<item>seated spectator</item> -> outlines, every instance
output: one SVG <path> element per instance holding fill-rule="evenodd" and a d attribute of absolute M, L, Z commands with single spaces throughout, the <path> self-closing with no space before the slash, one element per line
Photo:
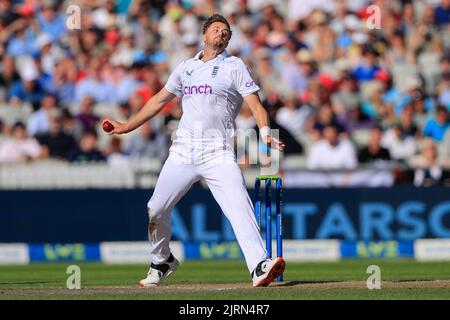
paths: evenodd
<path fill-rule="evenodd" d="M 279 139 L 284 142 L 286 146 L 283 153 L 287 155 L 292 154 L 303 154 L 303 147 L 297 139 L 297 137 L 291 134 L 285 127 L 278 123 L 276 119 L 276 115 L 278 111 L 278 103 L 274 101 L 274 104 L 269 103 L 265 100 L 262 104 L 266 106 L 269 117 L 269 121 L 271 125 L 271 130 L 278 130 L 273 133 L 279 135 Z M 255 132 L 259 132 L 259 128 L 255 125 L 254 128 Z M 263 149 L 267 147 L 262 143 L 260 143 Z"/>
<path fill-rule="evenodd" d="M 154 131 L 150 123 L 151 122 L 146 122 L 138 129 L 138 133 L 131 136 L 126 142 L 125 153 L 129 155 L 132 158 L 156 158 L 165 159 L 168 154 L 168 138 L 165 134 L 158 131 Z"/>
<path fill-rule="evenodd" d="M 328 126 L 332 126 L 336 128 L 339 134 L 343 133 L 346 130 L 340 125 L 334 112 L 330 105 L 331 104 L 323 104 L 318 110 L 317 114 L 313 123 L 312 129 L 310 133 L 312 140 L 317 140 L 321 139 L 324 128 Z"/>
<path fill-rule="evenodd" d="M 433 106 L 431 106 L 427 107 L 426 100 L 427 99 L 423 93 L 424 92 L 418 91 L 413 96 L 411 103 L 413 110 L 414 122 L 417 126 L 420 134 L 422 133 L 426 123 L 430 117 L 429 111 L 430 107 L 433 108 Z"/>
<path fill-rule="evenodd" d="M 383 112 L 381 113 L 379 119 L 378 117 L 377 121 L 385 131 L 392 127 L 398 123 L 398 117 L 395 112 L 394 107 L 393 105 L 387 104 L 383 106 Z"/>
<path fill-rule="evenodd" d="M 442 141 L 446 131 L 450 128 L 450 121 L 448 115 L 448 109 L 442 106 L 438 106 L 435 117 L 427 121 L 424 128 L 423 132 L 424 136 L 430 137 L 434 140 L 439 142 Z"/>
<path fill-rule="evenodd" d="M 297 56 L 296 56 L 298 63 L 299 68 L 303 75 L 310 79 L 315 78 L 318 74 L 318 65 L 316 60 L 310 51 L 306 49 L 301 49 L 297 52 Z"/>
<path fill-rule="evenodd" d="M 376 122 L 363 113 L 361 107 L 358 105 L 349 107 L 345 112 L 338 115 L 338 123 L 345 129 L 343 130 L 350 134 L 355 130 L 373 128 L 376 124 Z"/>
<path fill-rule="evenodd" d="M 37 78 L 36 80 L 40 87 L 41 87 L 45 94 L 52 94 L 56 96 L 57 94 L 57 90 L 55 86 L 54 85 L 54 74 L 55 73 L 51 72 L 50 73 L 45 71 L 42 56 L 38 55 L 35 55 L 33 63 L 37 71 Z M 53 63 L 55 62 L 51 62 L 49 63 Z M 53 68 L 54 64 L 52 64 Z"/>
<path fill-rule="evenodd" d="M 53 44 L 51 35 L 43 33 L 45 34 L 40 34 L 37 38 L 37 44 L 39 49 L 39 53 L 35 55 L 35 58 L 39 58 L 41 67 L 43 73 L 49 75 L 53 74 L 55 66 L 60 59 L 65 55 L 60 47 Z"/>
<path fill-rule="evenodd" d="M 117 168 L 124 168 L 128 167 L 129 163 L 129 158 L 125 153 L 123 150 L 122 145 L 122 141 L 119 137 L 115 136 L 112 136 L 110 142 L 110 143 L 105 153 L 107 158 L 107 163 L 111 166 Z"/>
<path fill-rule="evenodd" d="M 161 89 L 162 85 L 153 67 L 147 64 L 143 71 L 143 82 L 139 83 L 139 86 L 135 90 L 141 97 L 143 101 L 147 101 Z M 163 109 L 170 108 L 171 102 L 169 103 Z M 131 97 L 131 93 L 128 97 L 127 102 Z"/>
<path fill-rule="evenodd" d="M 41 11 L 37 16 L 37 20 L 39 24 L 40 30 L 51 35 L 53 39 L 57 39 L 63 35 L 67 31 L 64 16 L 59 14 L 57 10 L 59 6 L 58 2 L 55 0 L 45 0 L 41 2 Z"/>
<path fill-rule="evenodd" d="M 441 73 L 441 76 L 448 74 L 450 71 L 450 51 L 447 49 L 443 52 L 442 53 L 440 61 L 440 65 L 439 65 Z"/>
<path fill-rule="evenodd" d="M 36 138 L 43 148 L 46 148 L 48 153 L 49 157 L 53 158 L 62 159 L 67 159 L 70 151 L 76 147 L 76 143 L 74 139 L 71 135 L 66 134 L 62 129 L 62 123 L 61 118 L 57 117 L 52 117 L 50 120 L 49 131 L 47 132 L 36 135 Z"/>
<path fill-rule="evenodd" d="M 288 62 L 282 65 L 280 72 L 283 85 L 288 90 L 302 93 L 306 91 L 308 86 L 308 78 L 312 78 L 316 75 L 317 71 L 317 65 L 312 54 L 308 50 L 304 49 L 300 49 L 294 58 L 296 60 Z"/>
<path fill-rule="evenodd" d="M 295 94 L 289 94 L 284 101 L 284 106 L 279 109 L 276 115 L 276 120 L 279 124 L 285 128 L 295 137 L 299 135 L 302 131 L 307 120 L 312 114 L 312 109 L 307 105 L 300 105 L 298 98 Z"/>
<path fill-rule="evenodd" d="M 130 105 L 130 110 L 132 114 L 136 113 L 145 105 L 146 101 L 147 100 L 144 100 L 142 95 L 137 91 L 135 91 L 131 96 L 128 102 L 129 107 Z"/>
<path fill-rule="evenodd" d="M 42 134 L 48 132 L 50 128 L 50 118 L 55 117 L 58 110 L 56 97 L 52 95 L 46 95 L 42 100 L 41 107 L 36 111 L 32 113 L 29 119 L 27 126 L 27 130 L 29 134 L 34 136 L 38 134 Z"/>
<path fill-rule="evenodd" d="M 102 153 L 97 149 L 97 145 L 98 137 L 97 133 L 93 130 L 89 130 L 84 133 L 78 146 L 73 149 L 69 154 L 68 160 L 71 162 L 89 162 L 104 161 L 106 160 Z"/>
<path fill-rule="evenodd" d="M 43 98 L 45 93 L 43 89 L 37 80 L 39 75 L 37 70 L 30 68 L 26 68 L 21 74 L 21 80 L 13 83 L 10 89 L 10 96 L 8 101 L 13 104 L 18 105 L 24 103 L 24 102 L 32 104 L 33 108 L 36 109 L 38 108 L 39 104 Z"/>
<path fill-rule="evenodd" d="M 9 128 L 5 125 L 5 124 L 2 118 L 0 118 L 0 144 L 3 139 L 3 133 L 4 135 Z"/>
<path fill-rule="evenodd" d="M 414 185 L 417 187 L 428 187 L 442 185 L 444 178 L 444 174 L 443 169 L 438 158 L 438 154 L 436 145 L 434 141 L 430 139 L 426 139 L 421 150 L 421 154 L 411 159 L 411 166 L 415 169 L 414 174 Z"/>
<path fill-rule="evenodd" d="M 255 62 L 256 66 L 255 71 L 255 76 L 257 77 L 255 80 L 261 88 L 260 94 L 263 101 L 267 95 L 276 92 L 283 92 L 284 88 L 280 73 L 274 66 L 271 55 L 271 51 L 267 48 L 260 48 L 255 51 Z"/>
<path fill-rule="evenodd" d="M 83 99 L 81 103 L 80 113 L 79 114 L 75 116 L 75 120 L 81 124 L 84 130 L 94 130 L 97 126 L 99 119 L 99 118 L 94 112 L 94 106 L 95 102 L 92 96 L 87 95 Z"/>
<path fill-rule="evenodd" d="M 11 137 L 9 138 L 0 145 L 0 162 L 26 162 L 42 158 L 46 156 L 44 151 L 39 144 L 35 139 L 28 136 L 23 123 L 19 122 L 12 127 Z"/>
<path fill-rule="evenodd" d="M 381 143 L 383 147 L 389 150 L 392 159 L 397 160 L 406 160 L 410 157 L 414 155 L 416 151 L 416 146 L 415 141 L 413 137 L 407 135 L 402 129 L 401 125 L 397 123 L 393 128 L 387 130 L 383 135 Z"/>
<path fill-rule="evenodd" d="M 99 59 L 94 58 L 90 61 L 89 68 L 89 77 L 86 78 L 80 81 L 76 84 L 75 93 L 75 100 L 79 102 L 83 100 L 85 96 L 92 96 L 96 102 L 101 103 L 114 103 L 116 100 L 116 96 L 114 86 L 110 83 L 104 80 L 103 80 L 101 72 L 102 70 L 102 66 Z"/>
<path fill-rule="evenodd" d="M 411 105 L 407 104 L 403 109 L 401 113 L 401 115 L 399 123 L 401 127 L 402 130 L 406 136 L 410 136 L 414 138 L 418 137 L 420 133 L 417 126 L 414 121 L 414 110 L 413 110 Z"/>
<path fill-rule="evenodd" d="M 375 127 L 371 129 L 368 145 L 360 150 L 358 153 L 358 163 L 369 163 L 379 161 L 386 161 L 391 160 L 391 158 L 389 150 L 381 146 L 381 142 L 383 131 L 380 127 Z"/>
<path fill-rule="evenodd" d="M 405 95 L 398 90 L 392 83 L 393 82 L 390 74 L 382 71 L 377 71 L 377 80 L 366 84 L 366 88 L 365 99 L 363 100 L 361 105 L 363 113 L 367 115 L 379 124 L 383 129 L 389 128 L 396 122 L 398 117 L 395 111 L 395 105 L 403 103 Z"/>
<path fill-rule="evenodd" d="M 344 112 L 347 108 L 351 108 L 360 105 L 359 89 L 358 84 L 353 77 L 349 72 L 344 72 L 342 77 L 338 83 L 338 89 L 331 97 L 332 104 L 333 110 L 338 113 Z"/>
<path fill-rule="evenodd" d="M 283 17 L 279 14 L 275 12 L 272 16 L 270 21 L 271 25 L 271 30 L 267 36 L 266 40 L 269 47 L 273 49 L 278 49 L 284 45 L 287 41 L 287 35 L 286 26 L 285 26 Z"/>
<path fill-rule="evenodd" d="M 32 19 L 28 19 L 25 17 L 19 17 L 10 24 L 6 30 L 9 34 L 9 38 L 6 46 L 2 49 L 5 50 L 5 48 L 8 55 L 16 57 L 29 55 L 29 56 L 33 55 L 36 51 L 36 34 L 31 25 L 34 21 Z"/>
<path fill-rule="evenodd" d="M 118 29 L 119 38 L 116 44 L 111 51 L 111 55 L 108 61 L 114 66 L 120 66 L 124 67 L 128 69 L 132 66 L 134 62 L 138 61 L 143 61 L 147 58 L 145 52 L 141 49 L 137 48 L 135 38 L 134 31 L 130 24 L 124 23 L 121 25 L 116 25 Z"/>
<path fill-rule="evenodd" d="M 425 110 L 430 110 L 434 108 L 434 100 L 424 94 L 424 83 L 422 79 L 418 77 L 411 77 L 406 79 L 405 78 L 403 93 L 401 93 L 399 101 L 395 101 L 392 99 L 385 98 L 385 103 L 392 103 L 394 107 L 396 116 L 400 116 L 403 109 L 407 104 L 412 104 L 414 100 L 419 99 L 423 100 Z"/>
<path fill-rule="evenodd" d="M 370 46 L 365 46 L 363 49 L 361 62 L 357 65 L 353 72 L 353 75 L 358 82 L 374 80 L 377 73 L 380 69 L 376 62 L 377 56 L 378 55 L 374 48 Z"/>
<path fill-rule="evenodd" d="M 389 48 L 386 54 L 386 61 L 388 66 L 391 67 L 396 65 L 408 63 L 408 59 L 410 55 L 408 51 L 407 53 L 406 46 L 405 35 L 403 31 L 397 30 L 393 34 L 389 42 Z"/>
<path fill-rule="evenodd" d="M 437 83 L 435 88 L 437 95 L 438 93 L 437 100 L 438 104 L 446 107 L 450 110 L 450 71 L 447 71 L 442 73 L 438 83 Z"/>
<path fill-rule="evenodd" d="M 377 121 L 382 120 L 387 112 L 387 104 L 383 98 L 384 85 L 379 81 L 371 83 L 369 91 L 366 98 L 362 102 L 361 107 L 363 112 L 371 118 Z"/>
<path fill-rule="evenodd" d="M 288 42 L 292 41 L 294 49 L 296 52 L 302 49 L 308 49 L 308 45 L 305 41 L 305 34 L 307 30 L 307 27 L 303 20 L 298 20 L 300 21 L 296 22 L 295 29 L 288 34 Z"/>
<path fill-rule="evenodd" d="M 332 125 L 327 125 L 323 131 L 323 138 L 314 144 L 311 148 L 307 161 L 307 168 L 314 170 L 351 169 L 355 168 L 357 165 L 357 161 L 355 148 L 349 140 L 339 138 L 338 129 Z"/>
<path fill-rule="evenodd" d="M 60 60 L 55 64 L 53 76 L 53 85 L 58 96 L 60 103 L 67 106 L 75 100 L 75 90 L 77 78 L 77 66 L 74 57 L 67 56 Z"/>
<path fill-rule="evenodd" d="M 61 125 L 62 127 L 62 131 L 67 135 L 71 136 L 75 139 L 76 143 L 80 141 L 84 131 L 83 127 L 81 123 L 75 120 L 75 119 L 71 113 L 67 108 L 63 108 L 61 111 L 60 118 Z"/>
<path fill-rule="evenodd" d="M 377 93 L 381 95 L 381 102 L 388 105 L 397 106 L 403 104 L 407 98 L 406 94 L 399 89 L 394 82 L 393 76 L 386 70 L 380 69 L 376 74 L 376 79 L 378 84 L 381 84 L 381 93 Z"/>
<path fill-rule="evenodd" d="M 18 85 L 21 81 L 20 77 L 16 69 L 14 62 L 14 58 L 10 56 L 4 56 L 2 60 L 2 64 L 3 66 L 2 71 L 0 74 L 0 90 L 1 88 L 0 97 L 0 101 L 9 101 L 11 97 L 11 89 L 14 85 Z"/>
<path fill-rule="evenodd" d="M 144 67 L 139 64 L 135 63 L 129 68 L 129 74 L 125 74 L 125 76 L 117 83 L 116 88 L 117 101 L 120 103 L 124 103 L 128 101 L 131 96 L 131 94 L 139 88 L 143 86 L 144 84 L 142 80 L 143 72 L 142 67 Z M 146 102 L 149 99 L 145 99 Z"/>
<path fill-rule="evenodd" d="M 448 25 L 450 22 L 450 1 L 448 0 L 440 0 L 440 4 L 435 8 L 435 18 L 436 24 L 440 25 L 440 26 L 444 25 Z"/>
<path fill-rule="evenodd" d="M 248 144 L 252 142 L 251 137 L 258 138 L 258 134 L 259 130 L 256 124 L 255 120 L 249 107 L 244 104 L 240 114 L 236 120 L 237 129 L 242 129 L 236 133 L 236 147 L 235 152 L 239 158 L 238 163 L 244 168 L 253 164 L 255 164 L 253 155 L 248 154 L 252 147 Z M 275 135 L 287 145 L 284 150 L 284 154 L 288 155 L 293 154 L 303 154 L 303 147 L 297 139 L 297 137 L 291 134 L 284 126 L 280 125 L 276 119 L 277 112 L 280 105 L 280 101 L 278 97 L 270 96 L 263 101 L 263 106 L 267 109 L 272 130 L 277 130 L 272 133 Z M 258 147 L 263 154 L 268 154 L 268 148 L 259 139 L 258 143 Z M 260 159 L 261 165 L 264 161 L 264 160 L 260 153 Z"/>

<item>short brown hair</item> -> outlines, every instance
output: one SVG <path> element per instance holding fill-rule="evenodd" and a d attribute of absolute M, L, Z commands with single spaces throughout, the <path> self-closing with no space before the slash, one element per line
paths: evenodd
<path fill-rule="evenodd" d="M 226 18 L 219 14 L 214 14 L 208 18 L 205 22 L 203 26 L 203 34 L 205 34 L 210 25 L 214 23 L 215 22 L 220 22 L 226 25 L 230 32 L 230 37 L 231 35 L 231 30 L 229 22 L 226 19 Z"/>

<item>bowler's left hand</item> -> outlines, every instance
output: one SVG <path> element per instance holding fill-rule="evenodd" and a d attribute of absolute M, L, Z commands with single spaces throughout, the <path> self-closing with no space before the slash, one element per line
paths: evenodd
<path fill-rule="evenodd" d="M 265 136 L 264 138 L 264 142 L 265 144 L 273 149 L 280 150 L 278 151 L 283 152 L 285 147 L 285 144 L 281 141 L 271 136 Z"/>

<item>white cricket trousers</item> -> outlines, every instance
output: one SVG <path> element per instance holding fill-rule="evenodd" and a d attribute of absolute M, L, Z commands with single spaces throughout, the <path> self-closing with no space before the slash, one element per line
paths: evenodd
<path fill-rule="evenodd" d="M 169 243 L 171 236 L 171 212 L 180 199 L 187 193 L 192 185 L 200 179 L 204 179 L 221 209 L 230 223 L 245 258 L 250 274 L 259 262 L 267 258 L 267 253 L 254 214 L 252 202 L 246 189 L 241 171 L 232 154 L 226 155 L 227 161 L 208 161 L 204 163 L 184 163 L 176 153 L 171 152 L 161 171 L 152 196 L 148 203 L 149 223 L 148 233 L 151 246 L 152 263 L 156 264 L 165 262 L 170 255 Z M 216 214 L 214 211 L 209 214 Z"/>

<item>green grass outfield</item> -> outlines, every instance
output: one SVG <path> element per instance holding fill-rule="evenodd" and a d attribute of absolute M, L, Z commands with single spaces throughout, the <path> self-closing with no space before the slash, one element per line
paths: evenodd
<path fill-rule="evenodd" d="M 252 288 L 250 278 L 243 261 L 228 261 L 184 261 L 178 270 L 167 279 L 164 284 L 156 288 L 138 288 L 136 284 L 147 272 L 147 265 L 109 265 L 97 263 L 81 263 L 81 290 L 70 290 L 66 289 L 67 266 L 76 263 L 40 264 L 33 264 L 26 266 L 0 266 L 0 299 L 178 299 L 207 299 L 281 299 L 285 300 L 290 299 L 450 299 L 450 262 L 419 263 L 413 260 L 346 260 L 338 262 L 318 263 L 299 263 L 287 261 L 284 284 L 275 283 L 268 288 Z M 368 265 L 378 265 L 381 269 L 381 290 L 368 290 L 365 282 L 369 276 L 366 272 Z"/>

